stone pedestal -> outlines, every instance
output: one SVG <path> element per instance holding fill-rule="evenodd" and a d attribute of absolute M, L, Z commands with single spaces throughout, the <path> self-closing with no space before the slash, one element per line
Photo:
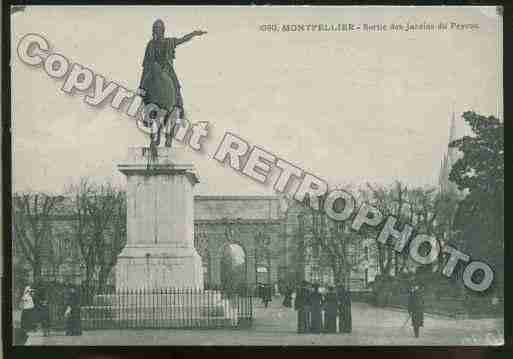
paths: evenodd
<path fill-rule="evenodd" d="M 180 148 L 157 148 L 157 158 L 151 158 L 149 147 L 130 147 L 126 162 L 118 165 L 118 169 L 127 176 L 127 244 L 118 257 L 116 268 L 116 288 L 128 290 L 142 289 L 180 288 L 203 289 L 202 261 L 194 247 L 194 218 L 193 187 L 199 181 L 193 165 L 181 159 L 184 149 Z"/>

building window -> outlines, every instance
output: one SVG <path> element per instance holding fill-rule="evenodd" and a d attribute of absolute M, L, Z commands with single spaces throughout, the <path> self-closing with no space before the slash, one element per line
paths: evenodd
<path fill-rule="evenodd" d="M 369 261 L 369 248 L 370 247 L 366 246 L 364 248 L 364 253 L 365 261 Z"/>

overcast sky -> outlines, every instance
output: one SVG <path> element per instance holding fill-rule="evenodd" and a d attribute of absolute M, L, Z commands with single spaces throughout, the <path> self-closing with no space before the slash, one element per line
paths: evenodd
<path fill-rule="evenodd" d="M 453 106 L 457 114 L 472 109 L 486 115 L 502 115 L 502 77 L 500 25 L 494 8 L 418 8 L 250 7 L 30 7 L 12 16 L 13 31 L 12 54 L 22 36 L 28 33 L 42 34 L 49 41 L 53 50 L 131 89 L 138 86 L 145 46 L 151 35 L 151 24 L 159 17 L 165 22 L 167 36 L 180 36 L 198 28 L 209 33 L 177 48 L 175 67 L 182 84 L 186 110 L 192 122 L 210 121 L 210 136 L 204 143 L 206 154 L 184 149 L 197 168 L 202 182 L 197 188 L 197 194 L 272 194 L 272 186 L 261 185 L 217 163 L 212 157 L 225 132 L 229 131 L 326 180 L 331 184 L 371 182 L 389 183 L 397 179 L 413 185 L 435 185 L 448 139 L 450 117 Z M 31 68 L 13 56 L 13 114 L 14 190 L 61 191 L 71 181 L 87 176 L 100 180 L 110 179 L 122 185 L 125 179 L 116 169 L 117 164 L 123 162 L 128 146 L 147 144 L 147 140 L 128 116 L 107 106 L 95 108 L 83 103 L 84 94 L 66 95 L 60 89 L 63 81 L 50 78 L 41 68 Z M 479 30 L 356 32 L 316 32 L 272 33 L 259 31 L 260 24 L 355 23 L 436 23 L 440 22 L 479 23 Z"/>

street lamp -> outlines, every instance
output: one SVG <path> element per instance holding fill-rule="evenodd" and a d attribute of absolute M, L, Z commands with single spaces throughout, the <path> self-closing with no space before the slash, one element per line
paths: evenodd
<path fill-rule="evenodd" d="M 315 270 L 314 277 L 318 280 L 320 277 L 320 265 L 321 245 L 327 240 L 326 231 L 326 218 L 322 208 L 324 208 L 325 196 L 317 196 L 318 209 L 316 209 L 310 204 L 310 199 L 307 195 L 305 198 L 305 206 L 310 208 L 303 212 L 311 216 L 311 227 L 309 228 L 312 236 L 313 242 L 311 246 L 312 250 L 312 261 L 314 265 L 311 267 Z M 303 218 L 303 229 L 305 224 Z"/>
<path fill-rule="evenodd" d="M 305 216 L 304 211 L 302 208 L 300 212 L 297 216 L 298 222 L 298 242 L 296 250 L 297 250 L 296 263 L 297 268 L 296 269 L 296 280 L 298 283 L 302 282 L 305 278 L 305 259 L 306 255 L 305 250 L 306 250 L 305 245 Z"/>
<path fill-rule="evenodd" d="M 210 254 L 208 248 L 208 239 L 207 232 L 204 227 L 204 226 L 197 224 L 194 231 L 194 243 L 195 247 L 202 259 L 202 263 L 204 279 L 206 285 L 210 285 Z M 205 281 L 205 271 L 207 275 Z M 205 261 L 206 263 L 206 269 L 205 266 Z"/>

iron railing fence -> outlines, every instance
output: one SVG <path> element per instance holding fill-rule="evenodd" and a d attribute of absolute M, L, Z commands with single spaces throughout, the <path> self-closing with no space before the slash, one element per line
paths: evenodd
<path fill-rule="evenodd" d="M 80 313 L 82 330 L 110 329 L 138 329 L 181 328 L 185 329 L 200 328 L 245 328 L 251 326 L 253 319 L 253 298 L 251 294 L 245 291 L 232 292 L 228 293 L 218 290 L 168 288 L 164 289 L 113 290 L 98 294 L 83 289 L 79 292 L 80 300 Z M 48 296 L 50 319 L 50 325 L 53 330 L 64 330 L 66 319 L 64 315 L 66 308 L 66 294 L 59 291 L 49 291 Z"/>

